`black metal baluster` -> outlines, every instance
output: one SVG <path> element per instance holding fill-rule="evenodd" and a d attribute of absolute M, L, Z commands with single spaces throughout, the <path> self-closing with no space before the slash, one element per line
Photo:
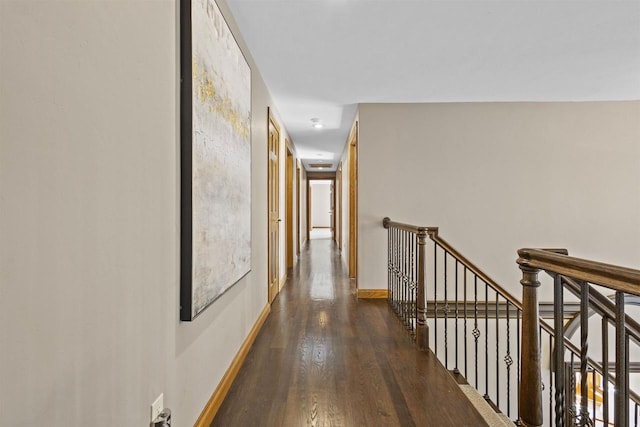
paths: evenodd
<path fill-rule="evenodd" d="M 402 303 L 404 296 L 400 285 L 399 278 L 398 251 L 399 241 L 399 231 L 397 228 L 394 232 L 394 267 L 395 285 L 397 289 L 398 295 L 396 310 L 396 314 L 397 313 L 403 326 L 405 326 L 404 319 L 404 313 L 402 307 Z"/>
<path fill-rule="evenodd" d="M 571 399 L 569 403 L 571 404 L 569 411 L 569 422 L 568 424 L 575 425 L 577 420 L 578 413 L 576 399 L 576 391 L 575 358 L 575 354 L 572 350 L 571 355 L 570 365 L 571 369 L 570 388 L 570 393 Z"/>
<path fill-rule="evenodd" d="M 402 303 L 400 307 L 402 314 L 402 320 L 403 324 L 408 331 L 413 334 L 413 330 L 411 329 L 411 325 L 408 319 L 410 312 L 408 309 L 407 304 L 409 296 L 406 288 L 403 284 L 402 275 L 403 275 L 402 266 L 402 242 L 404 231 L 402 230 L 398 230 L 398 250 L 397 254 L 398 274 L 398 286 L 400 287 L 402 294 Z"/>
<path fill-rule="evenodd" d="M 401 321 L 404 327 L 410 331 L 407 327 L 406 318 L 407 312 L 404 303 L 406 299 L 405 289 L 402 285 L 402 276 L 401 253 L 401 242 L 403 230 L 397 229 L 397 247 L 396 256 L 397 276 L 397 280 L 400 291 L 402 296 L 401 301 L 399 308 Z"/>
<path fill-rule="evenodd" d="M 437 244 L 434 244 L 434 261 L 433 265 L 434 273 L 433 275 L 434 279 L 433 286 L 434 284 L 434 320 L 435 350 L 434 352 L 437 357 L 438 351 L 438 311 L 437 288 Z"/>
<path fill-rule="evenodd" d="M 478 309 L 477 286 L 477 275 L 474 274 L 474 326 L 473 333 L 475 344 L 475 388 L 478 389 L 478 339 L 480 335 L 480 332 L 478 328 Z"/>
<path fill-rule="evenodd" d="M 496 401 L 496 405 L 499 409 L 500 405 L 500 394 L 499 383 L 500 373 L 499 364 L 500 360 L 499 355 L 499 322 L 499 295 L 496 290 L 495 309 L 496 336 L 495 340 L 496 342 Z"/>
<path fill-rule="evenodd" d="M 400 240 L 400 260 L 401 276 L 400 274 L 401 285 L 406 295 L 406 300 L 410 299 L 410 294 L 409 290 L 407 286 L 406 277 L 406 252 L 405 250 L 408 231 L 402 229 Z M 408 308 L 408 304 L 405 304 L 405 324 L 408 329 L 413 332 L 414 330 L 413 326 L 412 313 Z"/>
<path fill-rule="evenodd" d="M 394 228 L 393 233 L 393 268 L 394 282 L 394 286 L 396 290 L 397 297 L 395 301 L 395 306 L 394 308 L 396 313 L 399 317 L 404 327 L 404 320 L 402 316 L 403 314 L 401 305 L 402 299 L 402 295 L 401 290 L 399 286 L 398 277 L 399 273 L 397 261 L 398 245 L 398 230 Z"/>
<path fill-rule="evenodd" d="M 634 420 L 634 426 L 637 427 L 638 425 L 638 403 L 635 403 Z"/>
<path fill-rule="evenodd" d="M 418 262 L 418 236 L 415 232 L 412 236 L 413 240 L 413 267 L 412 271 L 413 275 L 413 286 L 411 294 L 412 296 L 412 303 L 416 308 L 415 312 L 417 317 L 417 308 L 418 303 L 417 299 L 418 291 L 418 271 L 419 267 Z M 417 325 L 417 318 L 416 319 L 416 327 Z"/>
<path fill-rule="evenodd" d="M 555 363 L 553 364 L 555 373 L 555 427 L 563 427 L 565 418 L 564 414 L 565 408 L 565 377 L 564 362 L 565 346 L 563 330 L 564 330 L 563 317 L 563 309 L 564 305 L 563 298 L 563 286 L 561 276 L 557 274 L 554 277 L 554 329 L 555 333 L 554 344 Z"/>
<path fill-rule="evenodd" d="M 624 293 L 620 291 L 616 291 L 615 295 L 616 311 L 616 384 L 614 395 L 615 401 L 614 423 L 616 427 L 626 427 L 628 424 L 628 414 L 627 410 L 628 398 L 628 371 L 624 372 L 627 365 L 625 344 L 626 342 L 626 332 L 624 302 Z"/>
<path fill-rule="evenodd" d="M 402 260 L 401 258 L 403 272 L 402 276 L 403 286 L 410 298 L 412 293 L 409 287 L 408 278 L 408 271 L 407 254 L 408 240 L 411 232 L 404 230 L 402 238 Z M 408 322 L 412 331 L 416 330 L 415 329 L 413 312 L 409 311 L 408 316 Z"/>
<path fill-rule="evenodd" d="M 629 380 L 630 359 L 629 352 L 629 339 L 630 339 L 629 335 L 626 331 L 626 326 L 625 329 L 625 367 L 624 371 L 626 388 L 625 391 L 625 412 L 627 415 L 627 425 L 629 422 L 629 400 L 630 399 Z"/>
<path fill-rule="evenodd" d="M 553 391 L 554 387 L 553 374 L 551 369 L 549 369 L 549 377 L 548 381 L 549 387 L 549 425 L 552 425 L 554 417 L 553 408 Z M 553 338 L 551 334 L 549 334 L 549 343 L 548 341 L 549 349 L 549 367 L 553 366 L 553 353 L 551 350 L 553 347 Z"/>
<path fill-rule="evenodd" d="M 467 310 L 467 286 L 468 288 L 467 280 L 467 268 L 468 267 L 464 266 L 463 274 L 464 286 L 464 326 L 463 324 L 464 330 L 464 374 L 465 378 L 468 378 L 468 347 L 467 320 L 468 315 Z"/>
<path fill-rule="evenodd" d="M 488 388 L 489 378 L 489 371 L 488 338 L 488 333 L 489 329 L 488 324 L 488 306 L 489 302 L 488 297 L 488 285 L 485 281 L 485 299 L 484 303 L 485 307 L 485 394 L 484 398 L 488 400 L 489 398 Z"/>
<path fill-rule="evenodd" d="M 444 275 L 444 305 L 443 309 L 444 315 L 444 335 L 445 357 L 445 368 L 448 369 L 448 288 L 447 265 L 447 258 L 448 252 L 443 249 Z"/>
<path fill-rule="evenodd" d="M 405 325 L 413 334 L 415 331 L 413 320 L 414 314 L 411 309 L 411 306 L 409 302 L 411 298 L 411 294 L 410 291 L 406 285 L 407 285 L 405 278 L 406 273 L 405 256 L 403 249 L 406 243 L 407 231 L 402 229 L 400 237 L 400 246 L 401 248 L 399 261 L 401 270 L 400 280 L 403 291 L 405 294 L 405 300 L 407 301 L 404 305 L 404 313 Z"/>
<path fill-rule="evenodd" d="M 404 327 L 405 325 L 405 312 L 403 311 L 403 307 L 404 293 L 400 281 L 400 272 L 398 260 L 399 254 L 399 246 L 400 230 L 396 229 L 394 242 L 395 242 L 394 262 L 395 272 L 395 279 L 396 285 L 399 295 L 397 303 L 397 312 Z"/>
<path fill-rule="evenodd" d="M 459 309 L 459 296 L 458 292 L 459 284 L 458 277 L 459 263 L 456 258 L 455 265 L 455 363 L 454 372 L 459 374 L 459 369 L 458 365 L 459 359 L 459 338 L 458 331 Z"/>
<path fill-rule="evenodd" d="M 580 350 L 580 378 L 581 390 L 580 415 L 581 425 L 586 425 L 588 418 L 588 396 L 587 373 L 588 336 L 589 300 L 589 284 L 586 282 L 581 282 L 580 311 L 580 329 L 581 333 Z"/>
<path fill-rule="evenodd" d="M 507 338 L 506 349 L 507 347 L 506 355 L 504 359 L 506 366 L 506 373 L 507 403 L 507 415 L 510 419 L 511 413 L 510 414 L 511 407 L 510 391 L 511 389 L 511 376 L 510 369 L 513 361 L 510 355 L 510 348 L 511 344 L 510 339 L 510 303 L 507 299 L 506 304 Z"/>

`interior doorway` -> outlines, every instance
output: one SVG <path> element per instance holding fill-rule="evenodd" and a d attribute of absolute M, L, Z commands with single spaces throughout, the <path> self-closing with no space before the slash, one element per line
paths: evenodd
<path fill-rule="evenodd" d="M 322 179 L 309 179 L 308 192 L 308 217 L 309 239 L 333 239 L 335 228 L 335 178 L 328 179 L 324 178 Z"/>
<path fill-rule="evenodd" d="M 280 138 L 280 130 L 273 118 L 269 109 L 268 112 L 268 148 L 267 152 L 268 160 L 268 261 L 268 300 L 271 304 L 279 292 L 279 235 L 280 221 L 281 223 L 279 208 L 279 160 Z"/>

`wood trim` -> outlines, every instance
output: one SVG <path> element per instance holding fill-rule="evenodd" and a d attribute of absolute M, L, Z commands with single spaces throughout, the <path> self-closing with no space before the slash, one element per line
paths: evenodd
<path fill-rule="evenodd" d="M 349 278 L 357 278 L 357 227 L 358 207 L 357 203 L 358 199 L 358 186 L 357 182 L 358 176 L 358 122 L 356 121 L 351 131 L 348 144 L 349 162 L 349 258 Z M 356 289 L 357 287 L 357 279 L 356 281 Z"/>
<path fill-rule="evenodd" d="M 296 202 L 297 206 L 296 213 L 296 237 L 297 241 L 296 250 L 296 254 L 299 256 L 301 252 L 302 239 L 301 236 L 301 200 L 302 196 L 301 183 L 301 170 L 299 160 L 296 160 L 296 187 L 297 197 Z"/>
<path fill-rule="evenodd" d="M 384 299 L 388 298 L 388 289 L 357 289 L 357 297 L 361 299 Z"/>
<path fill-rule="evenodd" d="M 279 291 L 281 291 L 286 283 L 288 276 L 286 272 L 280 279 L 279 286 Z"/>
<path fill-rule="evenodd" d="M 310 232 L 312 228 L 311 225 L 311 197 L 312 199 L 310 180 L 307 173 L 307 178 L 306 182 L 307 186 L 307 194 L 306 203 L 307 207 L 306 212 L 306 240 L 310 240 Z"/>
<path fill-rule="evenodd" d="M 335 176 L 335 172 L 317 172 L 307 171 L 307 178 L 313 180 L 329 180 L 334 178 Z"/>
<path fill-rule="evenodd" d="M 209 427 L 218 411 L 239 371 L 246 357 L 269 314 L 272 306 L 268 303 L 263 309 L 251 330 L 230 365 L 196 422 L 194 423 L 194 427 Z"/>
<path fill-rule="evenodd" d="M 342 185 L 343 185 L 342 172 L 342 162 L 340 162 L 336 173 L 336 199 L 337 203 L 336 205 L 337 215 L 336 238 L 339 250 L 342 251 L 343 239 L 343 233 L 342 226 L 343 220 L 342 216 L 343 206 L 342 194 L 343 190 Z"/>
<path fill-rule="evenodd" d="M 286 254 L 286 268 L 292 268 L 294 265 L 294 240 L 293 197 L 294 193 L 293 189 L 294 179 L 293 175 L 294 171 L 294 157 L 288 138 L 286 141 L 286 148 L 285 183 L 285 222 Z"/>

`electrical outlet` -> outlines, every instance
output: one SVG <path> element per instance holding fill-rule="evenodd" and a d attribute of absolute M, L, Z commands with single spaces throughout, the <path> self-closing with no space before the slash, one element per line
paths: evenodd
<path fill-rule="evenodd" d="M 158 416 L 163 410 L 164 408 L 163 397 L 163 393 L 161 393 L 152 404 L 151 407 L 151 421 L 155 420 Z"/>

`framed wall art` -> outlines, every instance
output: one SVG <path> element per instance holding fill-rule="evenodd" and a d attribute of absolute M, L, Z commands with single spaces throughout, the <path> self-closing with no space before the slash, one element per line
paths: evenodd
<path fill-rule="evenodd" d="M 223 16 L 214 0 L 181 0 L 181 227 L 180 320 L 191 321 L 251 270 L 251 70 Z"/>

